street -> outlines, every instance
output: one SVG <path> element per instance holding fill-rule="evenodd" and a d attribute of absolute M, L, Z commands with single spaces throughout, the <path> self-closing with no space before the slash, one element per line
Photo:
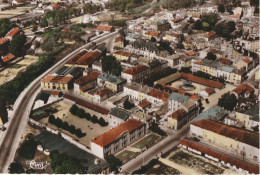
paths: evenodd
<path fill-rule="evenodd" d="M 13 160 L 20 141 L 22 137 L 28 121 L 30 112 L 31 110 L 36 96 L 40 90 L 40 82 L 42 78 L 51 73 L 56 71 L 62 67 L 68 59 L 69 59 L 78 52 L 90 44 L 89 43 L 77 49 L 65 57 L 45 72 L 31 83 L 29 87 L 24 90 L 20 95 L 16 101 L 14 105 L 14 110 L 11 118 L 8 124 L 7 130 L 5 131 L 3 136 L 0 141 L 0 173 L 8 173 L 8 169 L 9 165 Z M 107 40 L 114 39 L 117 34 L 117 30 L 116 32 L 110 33 L 104 36 L 93 41 L 97 44 L 103 43 Z"/>
<path fill-rule="evenodd" d="M 125 164 L 121 167 L 121 173 L 131 173 L 136 170 L 140 168 L 142 165 L 146 165 L 148 163 L 153 159 L 158 157 L 159 156 L 163 153 L 165 153 L 174 147 L 178 145 L 179 141 L 183 138 L 187 137 L 187 135 L 189 131 L 189 123 L 184 126 L 184 127 L 177 131 L 176 132 L 175 134 L 171 135 L 170 135 L 163 140 L 161 141 L 138 156 Z"/>

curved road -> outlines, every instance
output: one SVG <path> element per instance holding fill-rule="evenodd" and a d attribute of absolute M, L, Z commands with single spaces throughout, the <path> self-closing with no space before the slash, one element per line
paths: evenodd
<path fill-rule="evenodd" d="M 66 61 L 78 52 L 83 49 L 90 45 L 89 43 L 77 49 L 65 57 L 32 82 L 29 87 L 24 90 L 20 95 L 16 101 L 14 105 L 14 109 L 6 131 L 1 139 L 0 144 L 0 173 L 8 173 L 8 168 L 10 164 L 13 160 L 21 138 L 22 138 L 24 131 L 28 121 L 30 112 L 32 108 L 34 100 L 36 96 L 40 90 L 40 82 L 43 77 L 57 70 L 63 66 Z M 118 32 L 110 33 L 106 35 L 92 41 L 98 44 L 104 42 L 110 38 L 114 39 Z"/>

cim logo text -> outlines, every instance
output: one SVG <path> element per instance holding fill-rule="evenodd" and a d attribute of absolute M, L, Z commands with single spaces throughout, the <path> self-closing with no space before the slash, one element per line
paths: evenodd
<path fill-rule="evenodd" d="M 35 169 L 40 169 L 38 170 L 42 169 L 46 169 L 47 166 L 51 164 L 46 161 L 47 162 L 37 162 L 33 160 L 25 162 L 30 165 L 30 168 Z"/>

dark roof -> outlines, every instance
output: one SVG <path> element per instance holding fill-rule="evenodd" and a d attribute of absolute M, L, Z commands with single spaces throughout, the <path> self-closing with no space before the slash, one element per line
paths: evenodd
<path fill-rule="evenodd" d="M 125 121 L 128 119 L 131 113 L 128 112 L 122 109 L 118 108 L 114 107 L 116 108 L 113 108 L 109 114 L 116 117 L 121 119 Z"/>

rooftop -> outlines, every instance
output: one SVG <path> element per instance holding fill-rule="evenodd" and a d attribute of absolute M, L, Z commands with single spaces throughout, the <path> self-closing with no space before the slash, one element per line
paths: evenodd
<path fill-rule="evenodd" d="M 159 32 L 152 31 L 148 31 L 144 33 L 147 35 L 154 36 L 154 37 L 158 37 L 159 36 Z"/>
<path fill-rule="evenodd" d="M 89 52 L 85 50 L 77 54 L 68 61 L 67 60 L 66 64 L 81 65 L 89 65 L 93 63 L 101 54 L 99 51 L 89 51 Z"/>
<path fill-rule="evenodd" d="M 254 147 L 259 148 L 259 133 L 231 126 L 220 123 L 215 121 L 209 120 L 201 120 L 191 123 L 191 125 L 194 125 L 199 127 L 213 132 L 220 135 L 233 139 L 240 142 L 245 143 Z"/>
<path fill-rule="evenodd" d="M 114 27 L 110 26 L 101 25 L 96 27 L 97 30 L 108 31 L 110 32 L 113 28 Z"/>
<path fill-rule="evenodd" d="M 9 41 L 9 39 L 7 38 L 1 38 L 0 41 L 0 45 L 5 43 Z"/>
<path fill-rule="evenodd" d="M 131 113 L 122 109 L 115 107 L 116 108 L 112 108 L 111 112 L 109 114 L 116 117 L 121 119 L 125 121 L 128 119 Z"/>
<path fill-rule="evenodd" d="M 168 101 L 170 94 L 162 91 L 161 90 L 153 89 L 147 94 L 150 96 L 154 97 L 158 99 L 160 99 L 164 101 Z"/>
<path fill-rule="evenodd" d="M 247 92 L 252 93 L 254 90 L 254 88 L 253 88 L 247 84 L 244 83 L 238 86 L 238 87 L 233 90 L 233 92 L 234 92 L 239 95 L 247 91 Z"/>
<path fill-rule="evenodd" d="M 124 41 L 124 37 L 120 36 L 116 38 L 115 41 L 115 42 L 119 42 L 119 41 L 123 42 Z"/>
<path fill-rule="evenodd" d="M 83 76 L 79 78 L 75 81 L 75 84 L 77 84 L 81 86 L 97 79 L 98 77 L 99 75 L 100 77 L 100 73 L 96 72 L 91 72 L 91 73 L 85 76 Z"/>
<path fill-rule="evenodd" d="M 110 111 L 106 109 L 96 105 L 88 102 L 86 101 L 71 95 L 67 94 L 65 94 L 64 97 L 65 98 L 70 100 L 73 101 L 79 105 L 83 106 L 92 110 L 98 112 L 102 114 L 107 115 Z"/>
<path fill-rule="evenodd" d="M 231 165 L 235 165 L 236 167 L 241 168 L 250 172 L 251 173 L 258 174 L 259 172 L 259 167 L 257 167 L 248 163 L 240 161 L 240 160 L 230 157 L 206 147 L 198 144 L 199 143 L 192 142 L 185 139 L 182 139 L 180 142 L 180 144 L 196 150 L 213 157 L 216 158 L 217 158 L 221 161 L 223 161 L 226 163 L 230 163 Z"/>
<path fill-rule="evenodd" d="M 182 78 L 184 78 L 190 81 L 200 84 L 211 87 L 221 89 L 224 85 L 225 84 L 215 81 L 211 80 L 207 80 L 193 75 L 191 74 L 181 73 Z"/>
<path fill-rule="evenodd" d="M 126 81 L 125 79 L 117 77 L 116 76 L 111 74 L 103 73 L 103 74 L 98 77 L 98 78 L 103 80 L 106 81 L 107 81 L 114 84 L 119 84 Z"/>
<path fill-rule="evenodd" d="M 6 35 L 8 36 L 13 37 L 19 33 L 20 29 L 17 27 L 15 28 L 14 28 Z"/>
<path fill-rule="evenodd" d="M 123 72 L 123 73 L 132 75 L 136 75 L 142 72 L 148 70 L 146 69 L 150 69 L 146 66 L 142 65 L 138 65 L 134 67 L 126 70 L 124 71 Z"/>
<path fill-rule="evenodd" d="M 178 110 L 174 112 L 167 117 L 172 118 L 178 121 L 180 121 L 185 117 L 187 113 L 182 109 L 178 109 Z"/>
<path fill-rule="evenodd" d="M 243 113 L 252 117 L 251 119 L 255 121 L 259 122 L 259 103 L 255 105 L 247 111 L 245 112 L 243 112 Z"/>
<path fill-rule="evenodd" d="M 142 108 L 145 108 L 151 104 L 151 103 L 145 100 L 142 102 L 141 102 L 138 106 Z"/>
<path fill-rule="evenodd" d="M 177 102 L 183 103 L 189 100 L 190 98 L 186 96 L 182 95 L 178 93 L 172 93 L 169 98 L 169 100 L 179 101 Z"/>
<path fill-rule="evenodd" d="M 201 120 L 208 119 L 212 120 L 217 121 L 221 120 L 224 116 L 228 114 L 225 110 L 218 106 L 214 106 L 208 109 L 208 110 L 201 113 L 196 117 L 192 120 L 195 121 L 193 122 Z"/>
<path fill-rule="evenodd" d="M 8 54 L 2 58 L 3 62 L 5 62 L 5 63 L 9 61 L 10 61 L 16 57 L 14 55 L 9 53 L 10 54 Z"/>
<path fill-rule="evenodd" d="M 60 76 L 51 75 L 47 75 L 46 77 L 42 79 L 42 82 L 46 82 L 57 83 L 67 84 L 68 83 L 72 80 L 72 77 Z"/>
<path fill-rule="evenodd" d="M 112 53 L 114 54 L 121 55 L 123 56 L 130 57 L 131 55 L 131 53 L 122 51 L 122 50 L 118 51 Z"/>
<path fill-rule="evenodd" d="M 106 147 L 104 146 L 108 145 L 113 142 L 118 138 L 125 132 L 130 132 L 144 125 L 142 122 L 132 119 L 130 119 L 120 125 L 108 131 L 101 135 L 100 135 L 90 141 L 102 147 Z"/>
<path fill-rule="evenodd" d="M 139 111 L 137 113 L 133 114 L 133 116 L 141 120 L 147 121 L 153 118 L 152 117 L 152 116 L 146 113 Z"/>

